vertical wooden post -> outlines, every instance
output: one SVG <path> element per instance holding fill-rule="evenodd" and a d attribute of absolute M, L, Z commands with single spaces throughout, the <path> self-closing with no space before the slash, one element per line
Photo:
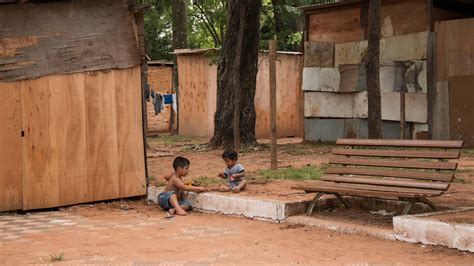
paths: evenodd
<path fill-rule="evenodd" d="M 405 111 L 405 88 L 402 88 L 400 92 L 400 139 L 404 139 L 405 137 L 405 122 L 406 118 Z"/>
<path fill-rule="evenodd" d="M 277 43 L 276 38 L 269 41 L 269 72 L 270 78 L 269 76 L 270 84 L 270 118 L 271 140 L 271 169 L 278 169 L 277 160 L 277 135 L 276 137 L 277 130 L 277 126 L 276 124 L 277 120 L 276 97 L 276 55 Z"/>

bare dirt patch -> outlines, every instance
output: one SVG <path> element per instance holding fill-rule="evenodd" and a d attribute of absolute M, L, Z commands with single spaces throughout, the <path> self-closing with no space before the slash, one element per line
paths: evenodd
<path fill-rule="evenodd" d="M 246 219 L 209 214 L 193 213 L 189 216 L 164 219 L 164 213 L 155 206 L 146 206 L 143 201 L 117 201 L 117 202 L 77 206 L 65 209 L 61 212 L 47 212 L 56 214 L 58 220 L 70 219 L 77 224 L 52 227 L 45 231 L 34 233 L 24 233 L 15 241 L 0 242 L 0 264 L 50 264 L 53 258 L 62 256 L 61 263 L 72 264 L 155 264 L 159 265 L 210 264 L 354 264 L 360 265 L 385 264 L 425 264 L 436 265 L 459 264 L 471 264 L 474 258 L 471 253 L 430 246 L 416 245 L 361 236 L 340 234 L 303 226 L 289 226 Z M 9 231 L 2 227 L 0 233 Z M 19 223 L 24 216 L 17 216 Z M 39 215 L 33 213 L 29 216 Z M 128 205 L 128 210 L 123 209 Z"/>

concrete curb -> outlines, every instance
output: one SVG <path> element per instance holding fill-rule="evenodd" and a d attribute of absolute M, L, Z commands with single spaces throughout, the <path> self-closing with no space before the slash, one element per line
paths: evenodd
<path fill-rule="evenodd" d="M 353 234 L 374 237 L 389 240 L 396 240 L 395 232 L 393 230 L 389 229 L 376 228 L 368 226 L 352 224 L 343 223 L 335 221 L 331 221 L 320 219 L 313 217 L 304 216 L 300 215 L 301 216 L 295 216 L 289 217 L 283 222 L 291 225 L 303 225 L 336 232 L 346 234 Z"/>
<path fill-rule="evenodd" d="M 190 192 L 184 195 L 186 200 L 188 200 L 195 209 L 210 212 L 221 213 L 227 215 L 239 215 L 253 219 L 259 219 L 277 221 L 282 221 L 291 215 L 299 214 L 305 212 L 309 201 L 302 200 L 290 202 L 286 201 L 270 200 L 240 196 L 233 194 L 203 193 L 198 194 L 196 193 Z M 150 187 L 148 189 L 148 200 L 155 202 L 157 202 L 157 196 L 162 190 L 162 188 Z"/>
<path fill-rule="evenodd" d="M 439 245 L 466 251 L 474 252 L 474 225 L 470 224 L 450 223 L 445 222 L 429 217 L 437 215 L 453 213 L 474 210 L 473 206 L 468 208 L 462 208 L 455 210 L 437 212 L 426 214 L 402 216 L 394 217 L 393 224 L 396 235 L 396 239 L 402 241 L 412 243 L 420 243 L 434 245 Z"/>

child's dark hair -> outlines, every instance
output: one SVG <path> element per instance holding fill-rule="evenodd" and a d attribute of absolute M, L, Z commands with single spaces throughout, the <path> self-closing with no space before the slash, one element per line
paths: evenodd
<path fill-rule="evenodd" d="M 190 161 L 186 158 L 179 156 L 175 158 L 173 162 L 173 166 L 174 170 L 177 170 L 178 167 L 185 167 L 190 165 Z"/>
<path fill-rule="evenodd" d="M 236 151 L 229 149 L 230 150 L 225 150 L 222 155 L 223 160 L 224 159 L 237 160 L 238 158 L 238 153 Z"/>

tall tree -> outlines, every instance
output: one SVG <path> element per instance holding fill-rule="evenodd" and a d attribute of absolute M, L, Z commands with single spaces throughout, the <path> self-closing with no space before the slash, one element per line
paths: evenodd
<path fill-rule="evenodd" d="M 244 145 L 256 145 L 255 128 L 256 116 L 254 104 L 258 58 L 258 49 L 260 34 L 260 13 L 262 4 L 262 0 L 229 0 L 225 39 L 221 50 L 218 68 L 217 107 L 214 119 L 214 135 L 211 140 L 211 146 L 216 147 L 234 147 L 234 132 L 237 132 L 237 141 Z"/>
<path fill-rule="evenodd" d="M 173 50 L 186 48 L 188 47 L 187 26 L 187 9 L 185 0 L 171 0 L 172 18 L 172 30 L 173 38 L 172 42 Z M 177 58 L 175 55 L 173 58 L 173 90 L 177 95 L 179 90 L 178 77 L 178 65 Z M 173 130 L 173 126 L 175 122 L 173 112 L 171 112 L 170 117 L 170 130 Z"/>
<path fill-rule="evenodd" d="M 379 139 L 383 137 L 382 132 L 381 107 L 381 98 L 379 77 L 380 61 L 380 10 L 381 0 L 371 0 L 369 6 L 369 18 L 368 25 L 369 29 L 368 36 L 368 51 L 366 59 L 368 106 L 368 137 L 371 139 Z"/>

